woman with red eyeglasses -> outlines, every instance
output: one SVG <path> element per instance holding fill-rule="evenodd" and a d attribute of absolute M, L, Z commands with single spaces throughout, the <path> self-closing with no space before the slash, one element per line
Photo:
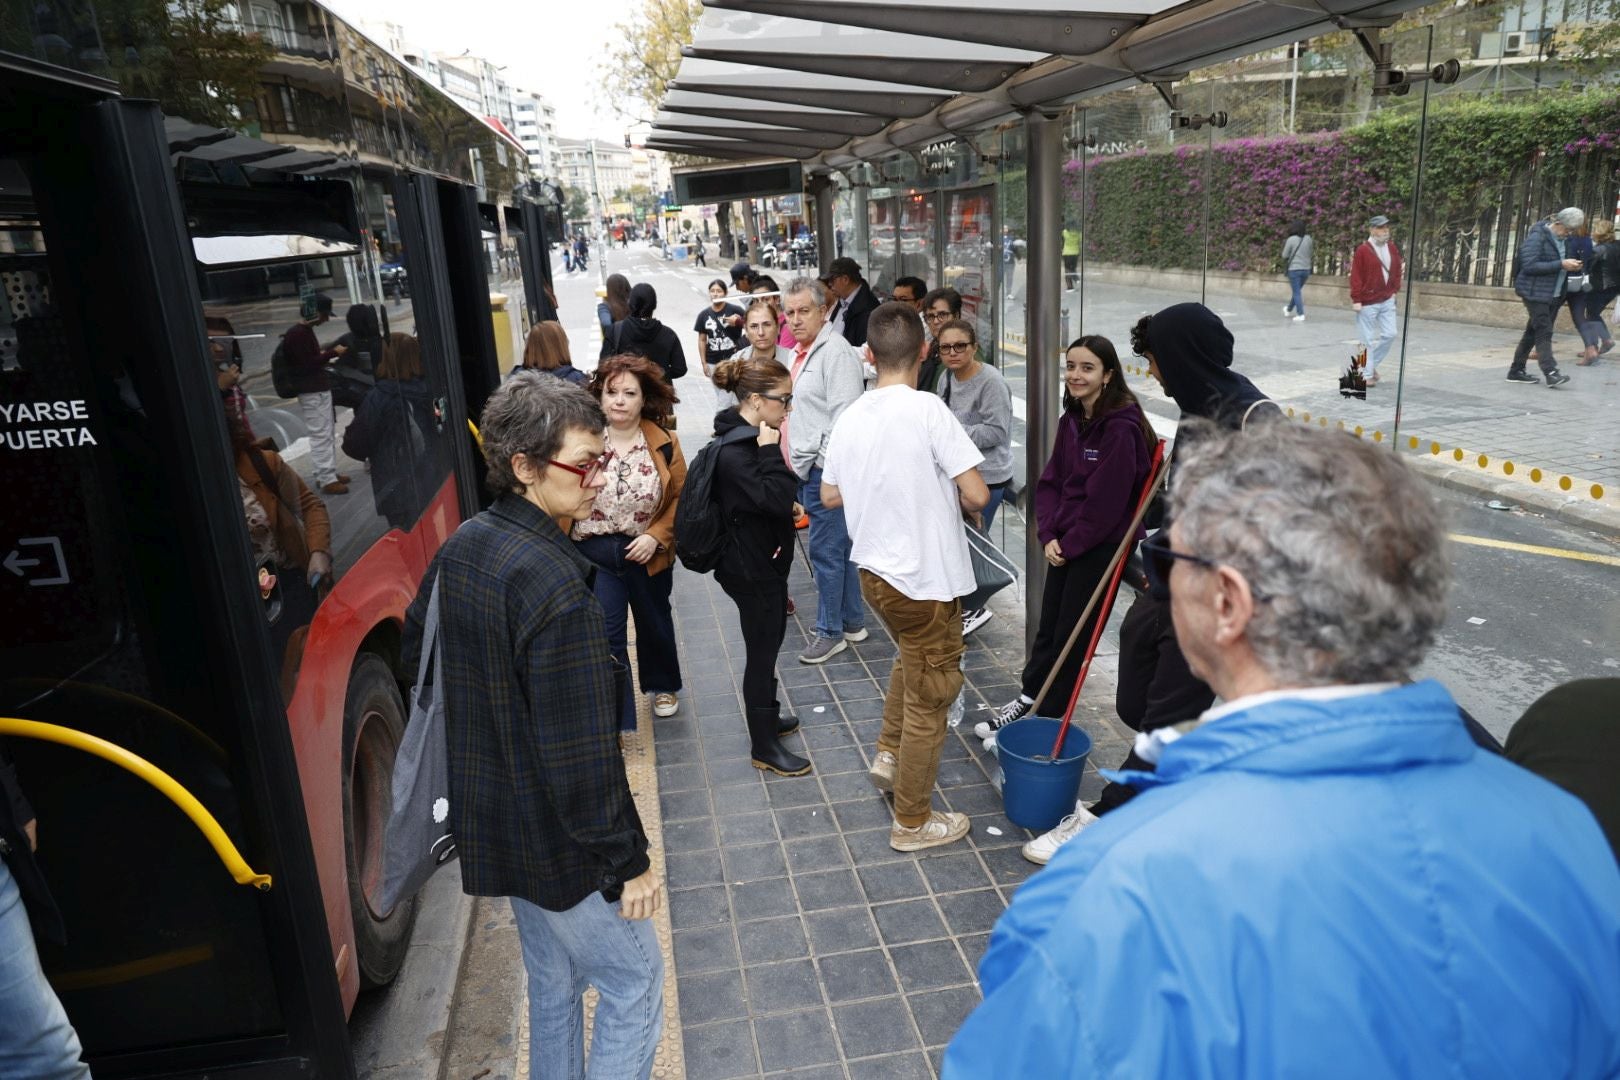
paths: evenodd
<path fill-rule="evenodd" d="M 606 482 L 588 515 L 565 526 L 581 551 L 598 568 L 593 587 L 604 612 L 613 656 L 628 667 L 627 618 L 633 611 L 637 629 L 640 692 L 652 694 L 654 716 L 669 717 L 677 713 L 682 682 L 671 605 L 674 521 L 687 466 L 677 438 L 665 428 L 677 397 L 658 364 L 639 356 L 625 354 L 610 357 L 599 364 L 586 388 L 599 400 L 606 417 Z M 635 696 L 625 694 L 619 721 L 621 730 L 635 730 Z"/>

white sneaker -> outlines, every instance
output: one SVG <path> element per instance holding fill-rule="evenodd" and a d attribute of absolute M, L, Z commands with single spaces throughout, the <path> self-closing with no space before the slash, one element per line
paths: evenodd
<path fill-rule="evenodd" d="M 1046 865 L 1060 847 L 1087 827 L 1101 819 L 1077 803 L 1074 813 L 1064 817 L 1056 827 L 1023 845 L 1021 852 L 1024 858 L 1039 865 Z"/>
<path fill-rule="evenodd" d="M 1292 321 L 1297 322 L 1304 322 L 1306 317 L 1303 313 L 1298 315 L 1294 316 Z"/>
<path fill-rule="evenodd" d="M 1287 305 L 1283 307 L 1282 312 L 1285 317 L 1290 317 L 1293 313 L 1293 309 L 1291 305 Z"/>
<path fill-rule="evenodd" d="M 860 643 L 866 641 L 870 637 L 870 633 L 867 628 L 863 627 L 855 631 L 844 631 L 843 636 L 844 640 L 851 643 Z"/>
<path fill-rule="evenodd" d="M 662 692 L 654 695 L 653 711 L 656 717 L 665 718 L 673 716 L 677 713 L 679 706 L 678 694 L 671 692 Z"/>
<path fill-rule="evenodd" d="M 993 618 L 994 612 L 987 608 L 982 608 L 963 612 L 963 632 L 964 636 L 971 634 Z"/>
<path fill-rule="evenodd" d="M 975 736 L 988 741 L 999 729 L 1028 714 L 1033 707 L 1034 702 L 1027 702 L 1020 696 L 1002 707 L 990 720 L 978 722 L 974 728 Z M 988 742 L 985 749 L 989 749 Z"/>
<path fill-rule="evenodd" d="M 928 820 L 915 828 L 907 828 L 896 822 L 891 826 L 890 845 L 893 850 L 905 852 L 925 849 L 954 842 L 967 835 L 972 825 L 966 814 L 933 810 Z"/>

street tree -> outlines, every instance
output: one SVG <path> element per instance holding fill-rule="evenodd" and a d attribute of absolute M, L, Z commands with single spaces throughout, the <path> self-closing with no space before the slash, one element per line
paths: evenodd
<path fill-rule="evenodd" d="M 702 10 L 701 0 L 641 0 L 640 7 L 626 20 L 613 27 L 613 38 L 619 42 L 610 51 L 601 68 L 601 84 L 619 114 L 637 120 L 654 115 L 661 108 L 668 83 L 675 78 L 681 62 L 681 47 L 690 44 Z"/>

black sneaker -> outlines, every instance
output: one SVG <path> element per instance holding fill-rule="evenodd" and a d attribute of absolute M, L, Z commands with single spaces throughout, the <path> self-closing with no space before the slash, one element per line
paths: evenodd
<path fill-rule="evenodd" d="M 1550 389 L 1571 381 L 1571 377 L 1554 370 L 1546 375 L 1546 386 Z"/>
<path fill-rule="evenodd" d="M 1506 377 L 1506 381 L 1524 384 L 1538 384 L 1541 380 L 1537 377 L 1523 370 L 1510 370 Z"/>
<path fill-rule="evenodd" d="M 1003 727 L 1027 715 L 1033 708 L 1034 702 L 1025 702 L 1021 696 L 1003 706 L 990 720 L 977 722 L 974 729 L 975 736 L 981 739 L 988 739 Z"/>

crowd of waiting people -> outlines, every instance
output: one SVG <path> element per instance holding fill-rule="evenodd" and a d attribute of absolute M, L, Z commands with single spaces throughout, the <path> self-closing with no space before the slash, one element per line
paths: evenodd
<path fill-rule="evenodd" d="M 1122 544 L 1140 549 L 1141 571 L 1121 628 L 1118 715 L 1138 736 L 1101 795 L 1022 849 L 1045 868 L 1020 890 L 996 927 L 978 972 L 983 999 L 948 1045 L 944 1076 L 1620 1076 L 1620 732 L 1613 720 L 1620 680 L 1588 680 L 1550 692 L 1498 747 L 1438 682 L 1412 677 L 1446 617 L 1449 562 L 1440 510 L 1396 454 L 1351 436 L 1292 424 L 1234 365 L 1234 338 L 1213 311 L 1185 302 L 1140 319 L 1129 344 L 1182 413 L 1167 488 L 1141 526 L 1134 511 L 1159 444 L 1108 337 L 1082 336 L 1064 354 L 1062 421 L 1029 507 L 1047 565 L 1038 626 L 1018 695 L 975 730 L 987 743 L 1027 714 L 1058 715 L 1079 674 L 1079 655 L 1058 656 Z M 597 988 L 590 1075 L 649 1077 L 663 1022 L 663 961 L 650 924 L 663 893 L 626 776 L 618 736 L 635 725 L 637 685 L 660 718 L 678 712 L 681 674 L 669 597 L 689 465 L 674 428 L 675 383 L 687 370 L 678 336 L 657 320 L 654 289 L 613 275 L 603 302 L 604 353 L 589 377 L 574 368 L 557 325 L 534 327 L 520 368 L 487 401 L 479 425 L 493 503 L 444 544 L 407 615 L 404 666 L 415 665 L 433 582 L 438 582 L 442 686 L 450 728 L 451 818 L 468 893 L 511 898 L 528 971 L 533 1075 L 583 1076 L 582 991 Z M 804 516 L 818 608 L 801 663 L 818 664 L 870 636 L 873 614 L 897 646 L 868 778 L 891 804 L 890 847 L 908 853 L 955 843 L 972 831 L 968 816 L 935 808 L 932 796 L 967 637 L 987 615 L 961 609 L 975 582 L 965 533 L 992 519 L 1011 481 L 1011 398 L 953 292 L 903 278 L 883 303 L 843 257 L 823 277 L 776 283 L 734 267 L 733 292 L 716 280 L 694 325 L 702 370 L 720 392 L 706 490 L 730 528 L 715 580 L 737 606 L 745 648 L 744 717 L 755 767 L 792 778 L 813 768 L 787 744 L 799 721 L 784 713 L 775 675 L 791 605 L 787 584 Z M 628 614 L 636 617 L 638 670 L 632 682 L 625 641 Z M 404 376 L 408 349 L 384 350 Z"/>

